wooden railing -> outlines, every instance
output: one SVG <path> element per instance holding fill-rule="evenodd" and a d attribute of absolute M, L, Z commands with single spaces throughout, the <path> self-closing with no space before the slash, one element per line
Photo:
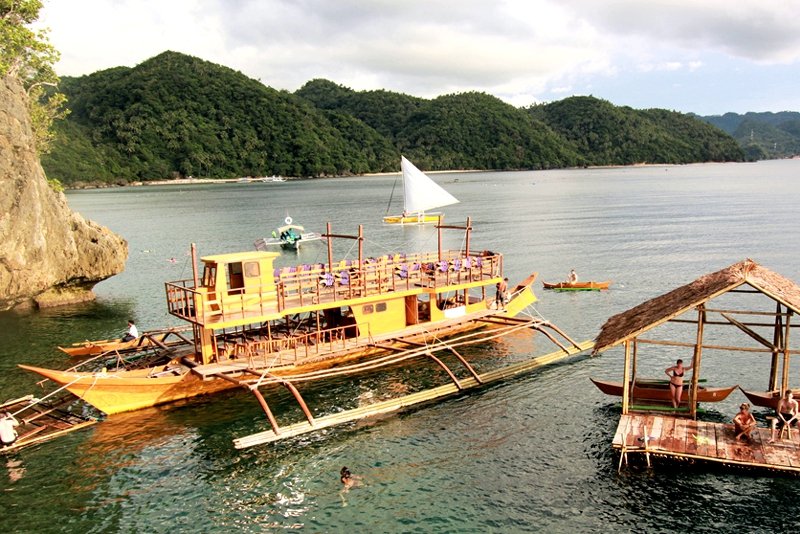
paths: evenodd
<path fill-rule="evenodd" d="M 373 342 L 370 332 L 359 332 L 357 325 L 345 325 L 291 336 L 268 339 L 250 340 L 236 342 L 233 347 L 231 356 L 236 359 L 247 359 L 251 367 L 263 369 L 279 365 L 293 364 L 320 354 L 329 354 L 339 350 L 351 350 L 355 347 Z"/>
<path fill-rule="evenodd" d="M 169 314 L 202 325 L 212 322 L 234 320 L 280 312 L 289 307 L 313 305 L 325 301 L 337 301 L 421 287 L 435 288 L 478 281 L 500 276 L 502 272 L 502 255 L 493 253 L 466 256 L 459 251 L 443 251 L 441 259 L 437 253 L 401 254 L 366 259 L 360 267 L 357 261 L 345 260 L 335 263 L 332 267 L 322 264 L 287 267 L 275 271 L 275 286 L 232 290 L 214 291 L 212 299 L 203 288 L 196 290 L 191 279 L 165 283 Z"/>

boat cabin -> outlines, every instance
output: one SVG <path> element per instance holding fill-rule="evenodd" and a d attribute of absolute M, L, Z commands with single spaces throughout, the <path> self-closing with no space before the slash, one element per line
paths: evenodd
<path fill-rule="evenodd" d="M 494 287 L 502 278 L 502 255 L 488 251 L 442 250 L 426 253 L 396 254 L 364 258 L 360 248 L 358 260 L 333 261 L 329 240 L 329 261 L 324 264 L 308 264 L 274 269 L 275 252 L 257 251 L 215 255 L 201 258 L 202 272 L 192 279 L 166 283 L 166 289 L 169 313 L 194 325 L 199 364 L 224 360 L 232 354 L 230 346 L 264 339 L 271 347 L 286 345 L 285 339 L 290 338 L 292 346 L 318 345 L 320 340 L 371 338 L 401 331 L 413 326 L 459 319 L 469 314 L 487 310 L 494 297 Z"/>

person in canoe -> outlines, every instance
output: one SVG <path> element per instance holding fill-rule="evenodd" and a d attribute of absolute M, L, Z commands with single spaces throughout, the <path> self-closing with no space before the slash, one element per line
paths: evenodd
<path fill-rule="evenodd" d="M 576 269 L 572 269 L 569 274 L 567 280 L 569 284 L 574 284 L 578 282 L 578 276 L 575 270 Z"/>
<path fill-rule="evenodd" d="M 127 330 L 125 334 L 120 340 L 124 342 L 131 341 L 139 337 L 138 330 L 133 320 L 131 318 L 128 322 L 128 326 Z"/>
<path fill-rule="evenodd" d="M 740 409 L 733 419 L 735 435 L 735 439 L 741 439 L 750 440 L 751 438 L 750 434 L 757 424 L 755 418 L 750 411 L 750 404 L 745 402 L 740 405 Z"/>
<path fill-rule="evenodd" d="M 673 408 L 678 408 L 681 399 L 683 388 L 683 379 L 685 372 L 692 369 L 692 366 L 684 367 L 682 359 L 678 359 L 675 365 L 666 369 L 665 372 L 669 378 L 671 397 Z"/>

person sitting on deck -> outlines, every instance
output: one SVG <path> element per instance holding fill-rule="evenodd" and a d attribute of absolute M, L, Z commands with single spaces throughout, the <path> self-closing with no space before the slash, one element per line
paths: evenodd
<path fill-rule="evenodd" d="M 787 390 L 779 402 L 776 409 L 776 416 L 772 422 L 772 434 L 770 443 L 776 440 L 777 432 L 782 430 L 784 427 L 788 427 L 790 433 L 792 423 L 796 424 L 800 415 L 800 406 L 797 401 L 793 398 L 793 394 L 791 390 Z"/>
<path fill-rule="evenodd" d="M 748 440 L 751 439 L 750 434 L 757 424 L 755 419 L 751 412 L 749 403 L 744 403 L 740 405 L 740 410 L 733 419 L 735 435 L 735 439 L 744 439 Z"/>
<path fill-rule="evenodd" d="M 665 372 L 669 378 L 671 397 L 673 408 L 678 408 L 680 404 L 683 388 L 683 377 L 686 371 L 691 370 L 692 366 L 684 367 L 682 359 L 678 359 L 675 366 L 670 367 L 665 370 Z"/>
<path fill-rule="evenodd" d="M 134 321 L 132 319 L 128 321 L 128 328 L 125 334 L 122 338 L 121 341 L 125 342 L 134 340 L 139 337 L 138 329 L 135 325 Z"/>
<path fill-rule="evenodd" d="M 10 446 L 17 440 L 18 434 L 16 428 L 19 424 L 19 423 L 10 412 L 6 412 L 0 421 L 0 443 L 3 447 Z"/>
<path fill-rule="evenodd" d="M 568 277 L 568 283 L 570 284 L 574 284 L 578 282 L 578 276 L 575 270 L 576 269 L 572 269 L 569 274 Z"/>

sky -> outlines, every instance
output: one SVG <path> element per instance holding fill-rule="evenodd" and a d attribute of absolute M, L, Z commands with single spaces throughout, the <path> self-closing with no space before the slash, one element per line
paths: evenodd
<path fill-rule="evenodd" d="M 355 90 L 384 89 L 425 98 L 470 91 L 486 92 L 518 107 L 561 100 L 572 95 L 590 95 L 636 109 L 657 108 L 708 115 L 769 111 L 800 111 L 800 0 L 269 0 L 44 0 L 37 27 L 49 28 L 49 39 L 62 55 L 55 68 L 60 76 L 78 76 L 117 66 L 132 67 L 168 49 L 229 67 L 274 88 L 294 92 L 312 79 L 323 78 Z"/>

